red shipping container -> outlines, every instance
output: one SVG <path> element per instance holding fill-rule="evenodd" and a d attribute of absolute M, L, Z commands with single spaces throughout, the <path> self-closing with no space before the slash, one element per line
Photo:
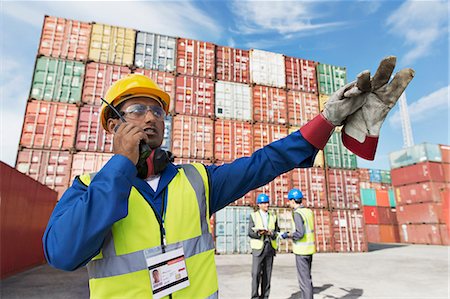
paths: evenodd
<path fill-rule="evenodd" d="M 91 24 L 57 17 L 45 16 L 40 43 L 39 48 L 39 54 L 49 57 L 61 58 L 71 60 L 86 60 L 88 56 L 89 46 L 91 31 Z"/>
<path fill-rule="evenodd" d="M 417 223 L 415 224 L 425 223 L 429 224 L 438 223 L 442 223 L 445 221 L 442 214 L 442 203 L 437 203 L 427 202 L 429 203 L 424 203 L 405 205 L 398 206 L 397 211 L 397 218 L 399 223 L 402 224 Z"/>
<path fill-rule="evenodd" d="M 388 190 L 376 190 L 376 198 L 377 206 L 386 207 L 390 207 L 389 197 L 388 192 Z"/>
<path fill-rule="evenodd" d="M 359 178 L 357 170 L 331 169 L 327 169 L 328 181 L 328 194 L 329 204 L 331 208 L 340 209 L 360 209 L 361 205 L 359 183 Z"/>
<path fill-rule="evenodd" d="M 369 169 L 365 169 L 362 168 L 358 169 L 359 178 L 360 182 L 370 182 L 370 176 Z"/>
<path fill-rule="evenodd" d="M 214 117 L 214 92 L 215 88 L 214 83 L 211 79 L 188 76 L 178 76 L 176 79 L 176 89 L 175 112 L 178 114 L 199 116 L 206 117 Z"/>
<path fill-rule="evenodd" d="M 182 38 L 178 38 L 177 43 L 177 73 L 185 75 L 214 79 L 215 69 L 215 45 L 211 43 L 188 39 Z"/>
<path fill-rule="evenodd" d="M 102 103 L 100 98 L 105 96 L 106 92 L 113 83 L 131 73 L 130 69 L 125 66 L 121 66 L 99 63 L 95 62 L 91 62 L 86 64 L 85 78 L 83 87 L 82 102 L 87 104 L 94 105 L 100 107 Z"/>
<path fill-rule="evenodd" d="M 368 218 L 365 218 L 366 222 L 365 229 L 366 229 L 367 241 L 370 243 L 381 243 L 380 229 L 380 225 L 376 224 L 368 224 L 367 219 Z"/>
<path fill-rule="evenodd" d="M 76 105 L 55 102 L 37 101 L 33 100 L 28 102 L 26 110 L 21 140 L 20 144 L 24 147 L 46 149 L 56 149 L 60 150 L 73 148 L 75 138 L 78 115 L 78 109 Z"/>
<path fill-rule="evenodd" d="M 440 145 L 441 152 L 442 156 L 442 162 L 445 163 L 449 164 L 450 162 L 450 146 L 448 145 Z"/>
<path fill-rule="evenodd" d="M 442 218 L 443 222 L 447 224 L 448 231 L 448 235 L 450 235 L 450 190 L 448 189 L 444 189 L 446 190 L 441 191 L 442 212 Z"/>
<path fill-rule="evenodd" d="M 97 172 L 109 161 L 113 154 L 79 152 L 73 155 L 71 171 L 71 179 L 73 180 L 76 176 L 88 173 L 92 173 Z"/>
<path fill-rule="evenodd" d="M 288 207 L 288 201 L 287 196 L 290 189 L 290 173 L 286 173 L 282 174 L 269 183 L 254 190 L 255 192 L 255 197 L 263 193 L 269 196 L 270 200 L 269 204 L 273 207 Z"/>
<path fill-rule="evenodd" d="M 249 156 L 253 153 L 253 128 L 251 124 L 247 122 L 227 120 L 223 119 L 217 119 L 215 122 L 215 130 L 214 134 L 215 138 L 214 144 L 215 146 L 215 159 L 223 161 L 232 161 L 240 157 Z"/>
<path fill-rule="evenodd" d="M 395 187 L 410 184 L 429 181 L 440 182 L 445 182 L 443 170 L 442 163 L 432 162 L 424 162 L 421 163 L 391 170 L 392 185 Z"/>
<path fill-rule="evenodd" d="M 400 224 L 400 237 L 402 243 L 422 244 L 443 245 L 448 245 L 448 235 L 445 234 L 446 228 L 446 224 Z"/>
<path fill-rule="evenodd" d="M 368 250 L 368 245 L 365 233 L 365 225 L 363 212 L 359 210 L 333 210 L 331 213 L 332 224 L 333 246 L 335 252 L 364 252 Z"/>
<path fill-rule="evenodd" d="M 190 158 L 208 160 L 212 160 L 214 156 L 213 145 L 213 136 L 214 124 L 213 120 L 208 118 L 179 115 L 173 116 L 172 139 L 172 150 L 174 155 L 179 158 Z"/>
<path fill-rule="evenodd" d="M 1 204 L 0 222 L 2 240 L 0 248 L 0 278 L 2 279 L 30 268 L 37 265 L 45 263 L 44 255 L 42 245 L 42 237 L 46 227 L 49 218 L 57 200 L 57 193 L 54 191 L 23 174 L 2 162 L 0 162 Z"/>
<path fill-rule="evenodd" d="M 287 91 L 288 115 L 288 123 L 293 126 L 302 126 L 312 119 L 320 113 L 319 108 L 319 103 L 317 95 L 315 94 L 308 93 L 296 91 Z"/>
<path fill-rule="evenodd" d="M 142 74 L 150 78 L 163 90 L 170 95 L 171 102 L 170 103 L 169 112 L 174 112 L 175 102 L 175 93 L 176 87 L 175 75 L 172 73 L 164 72 L 155 70 L 143 69 L 138 68 L 133 72 L 138 74 Z"/>
<path fill-rule="evenodd" d="M 277 125 L 259 123 L 253 124 L 253 146 L 255 151 L 276 140 L 286 137 L 288 134 L 288 129 L 285 127 Z"/>
<path fill-rule="evenodd" d="M 378 210 L 376 206 L 363 206 L 364 216 L 366 225 L 367 224 L 379 224 L 379 219 Z"/>
<path fill-rule="evenodd" d="M 113 151 L 113 135 L 104 130 L 99 120 L 99 114 L 100 109 L 96 106 L 86 105 L 80 108 L 80 114 L 78 124 L 76 143 L 76 149 L 82 151 L 105 152 L 109 153 Z"/>
<path fill-rule="evenodd" d="M 322 168 L 311 167 L 313 168 L 299 168 L 295 169 L 290 172 L 292 180 L 292 188 L 297 188 L 301 190 L 304 195 L 305 199 L 303 201 L 307 207 L 314 208 L 328 208 L 328 202 L 327 200 L 325 172 Z"/>
<path fill-rule="evenodd" d="M 236 82 L 241 83 L 250 83 L 249 51 L 232 48 L 228 47 L 220 46 L 216 46 L 216 79 L 219 80 Z"/>
<path fill-rule="evenodd" d="M 315 233 L 316 252 L 333 252 L 333 246 L 331 228 L 331 222 L 330 211 L 323 209 L 312 209 L 314 215 L 315 229 L 314 227 Z"/>
<path fill-rule="evenodd" d="M 443 162 L 442 166 L 444 174 L 444 178 L 445 182 L 450 183 L 450 164 L 444 163 Z"/>
<path fill-rule="evenodd" d="M 314 61 L 307 60 L 299 58 L 289 57 L 286 56 L 285 59 L 286 83 L 288 89 L 295 90 L 303 91 L 313 93 L 317 93 L 316 69 Z"/>
<path fill-rule="evenodd" d="M 58 200 L 69 186 L 72 157 L 69 152 L 28 149 L 24 149 L 18 152 L 16 164 L 16 169 L 23 173 L 57 191 L 58 193 Z"/>
<path fill-rule="evenodd" d="M 450 186 L 450 184 L 446 183 L 426 182 L 422 182 L 424 183 L 412 184 L 398 187 L 394 188 L 397 204 L 401 205 L 424 202 L 440 202 L 441 198 L 440 191 Z"/>
<path fill-rule="evenodd" d="M 286 91 L 282 89 L 278 88 L 258 85 L 252 86 L 253 100 L 253 119 L 258 122 L 266 123 L 287 124 L 287 100 Z"/>
<path fill-rule="evenodd" d="M 397 211 L 395 208 L 389 207 L 377 207 L 379 220 L 379 224 L 388 225 L 394 225 L 398 224 L 397 217 Z"/>
<path fill-rule="evenodd" d="M 380 242 L 385 243 L 400 243 L 400 237 L 398 227 L 398 225 L 385 225 L 381 224 L 380 226 L 379 224 L 380 236 Z"/>

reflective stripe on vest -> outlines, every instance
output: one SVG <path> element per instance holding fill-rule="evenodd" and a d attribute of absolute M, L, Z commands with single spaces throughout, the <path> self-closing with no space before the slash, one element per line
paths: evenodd
<path fill-rule="evenodd" d="M 254 226 L 258 228 L 262 228 L 264 227 L 262 217 L 259 211 L 260 210 L 257 211 L 252 213 L 251 216 L 253 220 Z M 262 237 L 259 239 L 250 238 L 250 244 L 251 248 L 255 250 L 259 250 L 263 248 L 264 242 L 264 236 L 260 236 Z M 274 232 L 275 229 L 276 217 L 275 215 L 269 212 L 268 213 L 268 229 Z M 272 240 L 271 238 L 271 243 L 272 247 L 276 250 L 278 247 L 277 240 Z"/>
<path fill-rule="evenodd" d="M 305 208 L 298 208 L 293 212 L 298 214 L 302 217 L 304 224 L 305 232 L 303 236 L 300 240 L 293 242 L 293 253 L 300 255 L 310 255 L 316 252 L 315 244 L 314 223 L 314 215 L 312 210 Z M 295 227 L 295 222 L 292 218 L 293 224 L 294 229 Z"/>
<path fill-rule="evenodd" d="M 144 252 L 156 255 L 161 253 L 161 237 L 156 212 L 134 186 L 130 193 L 128 201 L 128 216 L 114 223 L 110 232 L 105 239 L 101 252 L 87 264 L 92 298 L 116 297 L 131 298 L 152 298 L 150 279 L 145 259 Z M 169 250 L 179 243 L 183 246 L 190 283 L 190 286 L 172 294 L 172 298 L 218 298 L 218 286 L 216 268 L 214 258 L 214 245 L 209 226 L 209 188 L 206 170 L 202 164 L 197 163 L 180 166 L 178 173 L 167 186 L 167 204 L 164 225 L 166 232 L 167 245 L 164 250 Z M 88 186 L 93 176 L 80 176 L 80 180 Z"/>

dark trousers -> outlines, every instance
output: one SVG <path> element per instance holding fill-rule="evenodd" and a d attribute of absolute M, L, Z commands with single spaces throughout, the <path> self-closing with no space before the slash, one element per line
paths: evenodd
<path fill-rule="evenodd" d="M 311 268 L 313 256 L 311 255 L 295 255 L 296 259 L 297 275 L 301 292 L 301 299 L 313 299 L 313 287 L 311 275 Z"/>
<path fill-rule="evenodd" d="M 265 243 L 261 253 L 262 254 L 258 255 L 253 253 L 252 276 L 252 291 L 251 298 L 254 299 L 264 298 L 268 298 L 270 293 L 270 288 L 271 276 L 272 272 L 273 260 L 275 252 L 270 243 Z M 261 286 L 261 295 L 259 295 L 259 286 Z"/>

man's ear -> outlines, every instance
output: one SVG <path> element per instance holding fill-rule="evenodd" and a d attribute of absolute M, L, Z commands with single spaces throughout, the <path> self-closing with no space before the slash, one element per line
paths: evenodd
<path fill-rule="evenodd" d="M 118 119 L 109 118 L 107 121 L 107 131 L 112 134 L 116 133 L 114 129 L 117 127 L 117 129 L 120 122 L 120 120 Z"/>

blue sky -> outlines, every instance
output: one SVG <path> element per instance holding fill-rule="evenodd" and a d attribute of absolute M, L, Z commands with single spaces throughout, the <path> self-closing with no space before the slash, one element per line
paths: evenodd
<path fill-rule="evenodd" d="M 413 67 L 417 74 L 406 91 L 415 144 L 424 142 L 449 144 L 449 23 L 449 1 L 267 1 L 164 1 L 113 2 L 105 1 L 92 2 L 88 1 L 1 1 L 1 51 L 0 55 L 1 145 L 0 160 L 14 166 L 21 131 L 26 102 L 30 87 L 44 15 L 50 15 L 89 22 L 93 21 L 167 35 L 191 38 L 243 49 L 255 48 L 340 66 L 347 67 L 349 82 L 361 71 L 368 69 L 374 73 L 381 58 L 388 55 L 398 56 L 396 72 L 405 67 Z M 379 146 L 375 161 L 357 160 L 360 167 L 389 169 L 388 154 L 404 146 L 398 104 L 390 113 L 381 131 Z"/>

